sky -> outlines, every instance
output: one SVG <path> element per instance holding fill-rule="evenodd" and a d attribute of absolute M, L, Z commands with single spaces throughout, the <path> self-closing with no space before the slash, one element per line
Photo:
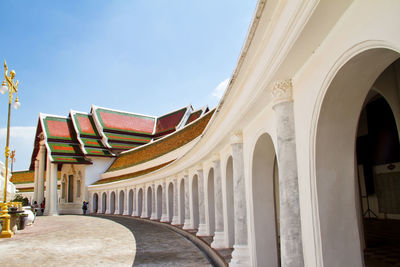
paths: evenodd
<path fill-rule="evenodd" d="M 22 107 L 11 112 L 11 135 L 10 148 L 17 151 L 13 170 L 23 170 L 29 167 L 39 112 L 67 116 L 71 109 L 88 112 L 92 104 L 99 106 L 158 116 L 191 104 L 196 109 L 204 106 L 215 107 L 223 94 L 235 67 L 256 7 L 256 0 L 183 1 L 171 0 L 124 0 L 44 1 L 18 0 L 1 0 L 0 5 L 3 24 L 0 40 L 0 57 L 1 63 L 6 59 L 9 70 L 16 69 L 16 78 L 20 82 L 18 96 Z M 0 95 L 0 161 L 4 161 L 4 152 L 6 131 L 8 95 Z M 5 70 L 1 64 L 1 74 Z"/>

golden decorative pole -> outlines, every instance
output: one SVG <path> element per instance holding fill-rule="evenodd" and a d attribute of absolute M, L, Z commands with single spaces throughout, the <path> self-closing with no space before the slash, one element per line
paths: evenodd
<path fill-rule="evenodd" d="M 8 213 L 8 209 L 6 200 L 7 196 L 8 169 L 8 160 L 10 153 L 9 145 L 10 131 L 10 124 L 11 106 L 13 98 L 13 94 L 18 92 L 18 86 L 19 82 L 17 80 L 14 84 L 15 71 L 11 70 L 8 77 L 8 69 L 5 60 L 4 62 L 4 74 L 5 80 L 4 80 L 0 89 L 0 93 L 3 94 L 8 90 L 9 94 L 8 119 L 7 124 L 7 132 L 5 154 L 5 170 L 4 187 L 4 191 L 3 202 L 1 212 L 1 216 L 4 220 L 3 228 L 0 237 L 3 238 L 7 238 L 12 236 L 13 234 L 10 229 L 10 216 Z M 20 104 L 17 95 L 14 105 L 15 110 L 19 108 Z"/>

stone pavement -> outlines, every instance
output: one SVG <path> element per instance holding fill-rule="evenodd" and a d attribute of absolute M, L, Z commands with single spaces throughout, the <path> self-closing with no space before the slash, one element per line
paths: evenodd
<path fill-rule="evenodd" d="M 11 266 L 114 266 L 210 266 L 208 259 L 201 251 L 188 240 L 176 233 L 164 227 L 155 225 L 128 217 L 116 216 L 102 216 L 102 218 L 90 216 L 65 215 L 52 217 L 37 217 L 36 222 L 31 226 L 22 231 L 18 231 L 12 239 L 0 239 L 0 258 L 2 267 Z"/>
<path fill-rule="evenodd" d="M 212 266 L 205 254 L 191 242 L 175 232 L 161 225 L 157 225 L 138 219 L 126 216 L 113 216 L 99 215 L 103 218 L 105 218 L 121 224 L 130 229 L 135 237 L 137 246 L 134 266 L 183 266 L 188 267 L 193 266 Z"/>

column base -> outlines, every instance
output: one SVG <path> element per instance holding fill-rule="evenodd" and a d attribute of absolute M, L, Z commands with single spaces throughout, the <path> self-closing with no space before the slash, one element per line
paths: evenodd
<path fill-rule="evenodd" d="M 135 212 L 134 210 L 131 215 L 133 217 L 138 217 L 137 214 L 136 210 Z"/>
<path fill-rule="evenodd" d="M 110 210 L 106 210 L 105 213 L 106 214 L 111 214 L 111 211 Z"/>
<path fill-rule="evenodd" d="M 156 213 L 152 213 L 150 217 L 150 220 L 158 220 L 157 215 Z"/>
<path fill-rule="evenodd" d="M 183 228 L 181 228 L 185 230 L 188 229 L 193 229 L 192 223 L 191 219 L 186 219 L 185 218 Z"/>
<path fill-rule="evenodd" d="M 129 215 L 129 212 L 128 211 L 124 211 L 122 215 Z"/>
<path fill-rule="evenodd" d="M 213 242 L 211 243 L 211 247 L 216 249 L 225 248 L 226 248 L 225 241 L 225 236 L 224 232 L 218 232 L 216 231 L 214 235 Z"/>
<path fill-rule="evenodd" d="M 142 216 L 141 214 L 140 218 L 147 219 L 150 217 L 146 215 L 145 212 L 142 212 Z"/>
<path fill-rule="evenodd" d="M 57 212 L 48 212 L 47 216 L 59 216 L 59 213 Z"/>
<path fill-rule="evenodd" d="M 230 263 L 229 264 L 230 267 L 234 266 L 235 267 L 243 267 L 250 266 L 250 254 L 249 250 L 248 245 L 234 245 L 233 247 L 234 249 L 232 254 L 232 258 Z"/>
<path fill-rule="evenodd" d="M 173 216 L 173 218 L 171 224 L 174 225 L 180 225 L 180 221 L 178 216 Z"/>
<path fill-rule="evenodd" d="M 160 221 L 161 222 L 169 222 L 169 218 L 168 218 L 167 214 L 162 214 Z"/>
<path fill-rule="evenodd" d="M 207 228 L 206 224 L 199 224 L 198 232 L 197 232 L 196 236 L 207 236 Z"/>

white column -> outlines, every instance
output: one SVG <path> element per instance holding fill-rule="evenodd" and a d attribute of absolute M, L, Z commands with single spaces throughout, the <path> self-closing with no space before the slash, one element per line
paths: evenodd
<path fill-rule="evenodd" d="M 147 187 L 145 186 L 143 186 L 143 191 L 142 198 L 143 196 L 142 203 L 142 211 L 141 218 L 148 218 L 147 211 Z"/>
<path fill-rule="evenodd" d="M 189 177 L 186 173 L 184 176 L 184 181 L 185 193 L 184 197 L 185 205 L 185 215 L 183 229 L 192 229 L 192 222 L 190 214 L 190 198 L 189 181 Z"/>
<path fill-rule="evenodd" d="M 124 206 L 123 215 L 129 215 L 129 207 L 128 203 L 129 199 L 128 193 L 129 195 L 129 191 L 126 187 L 124 190 Z"/>
<path fill-rule="evenodd" d="M 49 215 L 50 199 L 50 172 L 51 174 L 50 169 L 51 163 L 49 155 L 47 156 L 46 171 L 46 180 L 45 185 L 46 183 L 45 200 L 45 206 L 44 215 Z M 48 153 L 50 153 L 49 150 Z"/>
<path fill-rule="evenodd" d="M 57 216 L 59 215 L 58 210 L 58 194 L 57 189 L 58 191 L 57 184 L 57 179 L 58 165 L 53 163 L 51 163 L 49 167 L 46 169 L 48 169 L 49 177 L 49 203 L 48 215 L 51 216 Z"/>
<path fill-rule="evenodd" d="M 138 210 L 137 204 L 138 202 L 136 196 L 136 188 L 133 188 L 133 195 L 132 199 L 133 203 L 132 204 L 132 215 L 130 216 L 138 216 L 137 212 Z"/>
<path fill-rule="evenodd" d="M 157 219 L 156 200 L 157 202 L 156 197 L 156 193 L 155 184 L 152 184 L 152 210 L 150 219 L 153 220 L 157 220 L 158 218 Z"/>
<path fill-rule="evenodd" d="M 167 207 L 168 203 L 167 194 L 166 182 L 164 181 L 162 184 L 162 215 L 160 221 L 163 222 L 168 222 L 168 214 Z"/>
<path fill-rule="evenodd" d="M 99 199 L 98 206 L 98 211 L 97 213 L 101 214 L 103 209 L 103 192 L 98 192 Z"/>
<path fill-rule="evenodd" d="M 243 148 L 242 133 L 236 133 L 231 138 L 233 166 L 234 201 L 234 231 L 235 237 L 234 252 L 233 250 L 230 266 L 241 266 L 245 267 L 250 265 L 250 253 L 248 245 L 247 219 L 246 198 L 245 178 L 244 171 Z"/>
<path fill-rule="evenodd" d="M 217 248 L 225 248 L 225 239 L 223 219 L 223 205 L 221 175 L 221 171 L 219 155 L 215 155 L 213 159 L 214 177 L 214 191 L 215 213 L 215 232 L 213 241 L 210 247 Z"/>
<path fill-rule="evenodd" d="M 40 145 L 40 148 L 38 154 L 39 167 L 38 172 L 38 180 L 37 201 L 39 206 L 40 206 L 44 199 L 44 179 L 45 165 L 46 155 L 45 151 L 45 147 L 44 145 Z"/>
<path fill-rule="evenodd" d="M 107 195 L 106 202 L 107 202 L 105 214 L 111 214 L 111 191 L 107 191 Z"/>
<path fill-rule="evenodd" d="M 119 214 L 119 190 L 115 190 L 115 194 L 114 207 L 114 213 L 112 214 Z"/>
<path fill-rule="evenodd" d="M 180 223 L 180 214 L 178 202 L 178 195 L 179 189 L 177 184 L 177 180 L 176 177 L 173 181 L 173 218 L 171 224 L 174 225 L 179 225 Z"/>
<path fill-rule="evenodd" d="M 199 166 L 197 171 L 198 181 L 198 195 L 199 201 L 198 199 L 199 209 L 199 227 L 198 231 L 196 235 L 199 236 L 206 236 L 207 234 L 207 229 L 205 217 L 205 203 L 204 184 L 205 186 L 204 179 L 203 170 L 201 166 Z"/>
<path fill-rule="evenodd" d="M 295 134 L 294 115 L 292 93 L 292 83 L 290 79 L 276 82 L 272 92 L 274 99 L 274 106 L 277 134 L 277 158 L 279 169 L 279 183 L 280 205 L 280 231 L 281 253 L 281 262 L 282 266 L 299 267 L 304 266 L 302 243 L 301 224 L 299 198 L 299 194 Z"/>
<path fill-rule="evenodd" d="M 34 192 L 32 204 L 36 201 L 38 200 L 38 182 L 39 174 L 38 176 L 39 170 L 39 162 L 40 161 L 36 160 L 34 162 Z M 40 203 L 38 203 L 39 205 L 40 207 Z"/>

